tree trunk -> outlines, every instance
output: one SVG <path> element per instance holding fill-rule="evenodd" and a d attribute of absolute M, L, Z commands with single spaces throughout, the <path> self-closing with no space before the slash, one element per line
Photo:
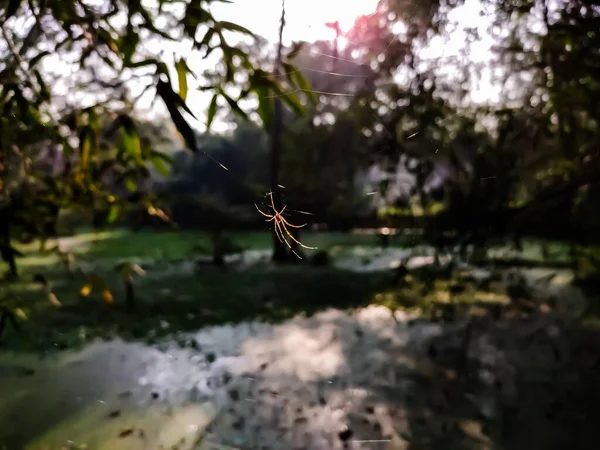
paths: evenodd
<path fill-rule="evenodd" d="M 135 297 L 133 281 L 131 274 L 126 278 L 125 282 L 125 286 L 126 304 L 128 310 L 134 310 L 135 308 Z"/>
<path fill-rule="evenodd" d="M 274 100 L 274 112 L 273 121 L 271 125 L 271 190 L 274 207 L 279 211 L 282 207 L 281 190 L 279 186 L 279 173 L 281 150 L 282 112 L 283 109 L 281 100 L 277 96 Z M 273 231 L 273 262 L 283 262 L 288 258 L 288 254 L 285 242 L 282 242 L 278 237 L 274 226 Z M 279 40 L 274 72 L 276 77 L 279 76 L 282 58 L 282 37 L 285 24 L 285 0 L 282 0 L 282 8 L 279 32 Z"/>

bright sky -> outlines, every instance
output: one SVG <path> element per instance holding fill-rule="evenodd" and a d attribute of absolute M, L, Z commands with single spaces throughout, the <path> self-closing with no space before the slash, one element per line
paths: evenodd
<path fill-rule="evenodd" d="M 378 0 L 286 0 L 286 26 L 284 30 L 284 44 L 288 45 L 293 41 L 313 41 L 334 38 L 333 31 L 325 26 L 325 23 L 338 21 L 343 31 L 350 28 L 358 16 L 374 12 L 377 6 Z M 473 63 L 484 63 L 490 59 L 490 48 L 493 42 L 487 31 L 490 21 L 481 15 L 482 8 L 480 0 L 466 0 L 465 4 L 451 13 L 451 20 L 457 20 L 458 25 L 449 42 L 435 38 L 421 56 L 427 58 L 447 58 L 458 54 L 465 45 L 466 35 L 464 27 L 476 27 L 483 38 L 470 48 L 470 56 Z M 218 19 L 231 21 L 242 25 L 273 42 L 277 42 L 282 0 L 236 0 L 233 4 L 215 3 L 211 9 Z M 473 100 L 478 102 L 493 101 L 498 98 L 499 90 L 491 84 L 490 73 L 481 73 L 480 83 L 473 92 Z M 198 118 L 203 117 L 210 99 L 210 94 L 190 91 L 189 104 Z M 201 64 L 205 67 L 210 67 L 211 61 L 195 61 L 191 59 L 191 65 Z M 219 124 L 215 123 L 215 130 L 220 129 Z M 202 122 L 196 125 L 202 128 Z"/>
<path fill-rule="evenodd" d="M 357 16 L 375 11 L 378 0 L 286 0 L 286 26 L 284 30 L 284 44 L 288 45 L 293 41 L 313 41 L 334 38 L 333 30 L 326 27 L 325 23 L 338 21 L 343 31 L 349 29 Z M 440 39 L 433 39 L 421 55 L 426 58 L 448 58 L 458 54 L 465 45 L 465 27 L 476 27 L 483 38 L 469 49 L 471 61 L 475 63 L 484 63 L 490 59 L 490 48 L 493 42 L 487 31 L 489 20 L 481 16 L 481 0 L 466 0 L 463 6 L 454 10 L 450 19 L 459 22 L 448 43 Z M 227 20 L 241 25 L 273 42 L 277 42 L 282 0 L 235 0 L 232 4 L 215 2 L 210 8 L 217 20 Z M 206 60 L 201 59 L 197 51 L 191 52 L 188 46 L 177 42 L 163 42 L 158 50 L 162 51 L 167 63 L 172 63 L 171 55 L 175 54 L 185 57 L 194 72 L 199 73 L 208 68 L 213 67 L 219 62 L 218 55 L 214 54 Z M 188 105 L 200 121 L 191 124 L 201 130 L 204 126 L 205 113 L 212 94 L 190 89 L 187 101 Z M 490 74 L 484 72 L 479 86 L 473 93 L 473 99 L 480 102 L 493 101 L 498 97 L 498 88 L 491 85 Z M 138 106 L 143 110 L 149 110 L 154 97 L 149 90 Z M 49 61 L 47 68 L 56 69 L 61 72 L 68 70 L 58 61 Z M 163 104 L 155 102 L 152 108 L 152 113 L 165 113 Z M 443 59 L 438 66 L 441 72 L 452 70 L 450 67 L 444 68 Z M 134 93 L 141 91 L 144 86 L 131 86 Z M 216 118 L 214 130 L 223 129 Z"/>

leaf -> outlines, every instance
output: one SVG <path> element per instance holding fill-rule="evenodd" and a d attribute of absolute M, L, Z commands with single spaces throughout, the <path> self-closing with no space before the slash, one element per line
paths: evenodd
<path fill-rule="evenodd" d="M 183 59 L 179 59 L 175 65 L 177 71 L 179 87 L 179 96 L 185 101 L 187 97 L 188 88 L 187 77 L 188 70 L 187 65 Z"/>
<path fill-rule="evenodd" d="M 217 24 L 221 27 L 226 30 L 239 32 L 250 36 L 255 38 L 256 36 L 251 31 L 244 27 L 238 24 L 227 21 L 221 21 Z"/>
<path fill-rule="evenodd" d="M 124 178 L 124 184 L 127 189 L 131 192 L 132 192 L 136 191 L 137 185 L 135 179 L 134 180 L 132 176 L 129 175 Z"/>
<path fill-rule="evenodd" d="M 49 101 L 51 97 L 50 91 L 49 91 L 47 86 L 40 73 L 38 70 L 34 70 L 34 73 L 35 77 L 40 89 L 40 97 L 45 101 Z"/>
<path fill-rule="evenodd" d="M 218 89 L 219 94 L 223 96 L 231 108 L 234 113 L 243 118 L 247 120 L 248 118 L 247 114 L 241 109 L 235 100 L 225 93 L 223 89 L 219 88 Z"/>
<path fill-rule="evenodd" d="M 137 162 L 141 162 L 142 157 L 141 142 L 137 130 L 134 128 L 130 130 L 125 130 L 123 136 L 123 143 L 128 153 L 132 155 Z"/>
<path fill-rule="evenodd" d="M 48 292 L 48 298 L 51 304 L 56 307 L 61 307 L 62 305 L 61 303 L 53 292 Z"/>
<path fill-rule="evenodd" d="M 5 19 L 4 17 L 5 22 L 7 20 L 14 15 L 15 15 L 19 8 L 21 3 L 21 0 L 9 0 L 6 8 Z"/>
<path fill-rule="evenodd" d="M 204 36 L 201 41 L 194 44 L 194 48 L 199 50 L 210 45 L 210 42 L 212 38 L 215 34 L 216 33 L 215 29 L 211 27 L 212 28 L 209 28 Z"/>
<path fill-rule="evenodd" d="M 215 117 L 217 111 L 217 107 L 218 93 L 213 96 L 208 108 L 207 115 L 207 120 L 206 127 L 207 133 L 210 129 L 210 127 Z"/>
<path fill-rule="evenodd" d="M 257 112 L 262 121 L 265 128 L 269 128 L 272 122 L 274 114 L 273 98 L 270 94 L 270 91 L 267 87 L 263 86 L 255 89 L 258 97 L 258 107 Z"/>
<path fill-rule="evenodd" d="M 110 208 L 107 220 L 108 223 L 114 223 L 117 219 L 119 215 L 120 209 L 119 205 L 113 204 Z"/>
<path fill-rule="evenodd" d="M 304 107 L 295 92 L 285 92 L 277 96 L 297 114 L 301 116 L 304 116 L 306 112 Z"/>
<path fill-rule="evenodd" d="M 31 59 L 29 62 L 29 68 L 31 69 L 45 57 L 51 54 L 51 52 L 47 51 L 42 51 Z"/>
<path fill-rule="evenodd" d="M 130 62 L 127 66 L 127 67 L 132 68 L 136 68 L 148 66 L 153 65 L 157 65 L 158 61 L 156 59 L 152 58 L 148 58 L 140 61 L 134 62 Z"/>
<path fill-rule="evenodd" d="M 305 44 L 304 42 L 294 42 L 290 51 L 287 53 L 286 58 L 288 59 L 292 59 L 301 51 Z"/>
<path fill-rule="evenodd" d="M 172 163 L 172 159 L 169 155 L 155 151 L 151 151 L 150 158 L 155 168 L 159 173 L 165 177 L 169 175 L 170 171 L 170 164 Z"/>
<path fill-rule="evenodd" d="M 93 286 L 91 282 L 85 282 L 87 283 L 83 285 L 80 290 L 80 295 L 84 297 L 87 297 L 91 292 L 93 288 Z"/>
<path fill-rule="evenodd" d="M 140 39 L 139 35 L 134 31 L 132 26 L 128 24 L 126 33 L 120 40 L 119 44 L 119 48 L 123 56 L 123 64 L 128 67 L 139 43 Z"/>
<path fill-rule="evenodd" d="M 112 304 L 114 299 L 110 291 L 111 290 L 105 289 L 102 292 L 102 296 L 104 300 L 107 304 Z"/>
<path fill-rule="evenodd" d="M 185 104 L 179 95 L 175 94 L 167 83 L 161 80 L 159 80 L 157 87 L 157 92 L 164 102 L 175 125 L 179 133 L 180 133 L 190 150 L 197 152 L 198 148 L 196 140 L 196 134 L 185 120 L 177 108 L 179 103 L 185 105 Z"/>
<path fill-rule="evenodd" d="M 304 92 L 307 96 L 309 100 L 312 104 L 318 104 L 318 97 L 312 88 L 308 80 L 301 71 L 293 66 L 296 70 L 291 73 L 291 79 L 292 83 Z"/>
<path fill-rule="evenodd" d="M 79 136 L 80 142 L 80 165 L 82 169 L 86 170 L 89 164 L 90 156 L 92 148 L 93 132 L 90 126 L 86 124 L 82 129 Z"/>

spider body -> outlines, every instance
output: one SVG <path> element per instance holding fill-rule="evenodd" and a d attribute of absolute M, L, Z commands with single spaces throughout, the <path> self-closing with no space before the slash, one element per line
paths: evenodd
<path fill-rule="evenodd" d="M 271 200 L 271 207 L 273 210 L 274 214 L 268 214 L 260 210 L 255 203 L 255 206 L 259 213 L 266 217 L 266 222 L 274 222 L 274 230 L 276 235 L 280 242 L 284 242 L 297 257 L 301 259 L 301 256 L 296 253 L 288 240 L 288 238 L 298 245 L 306 249 L 316 249 L 316 247 L 310 247 L 303 244 L 296 239 L 286 227 L 297 228 L 302 228 L 307 225 L 306 223 L 301 225 L 294 225 L 290 223 L 282 216 L 287 206 L 284 205 L 279 212 L 274 205 L 273 194 L 269 193 Z"/>

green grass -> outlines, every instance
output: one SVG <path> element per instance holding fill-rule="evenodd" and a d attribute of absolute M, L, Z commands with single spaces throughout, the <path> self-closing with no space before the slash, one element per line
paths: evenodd
<path fill-rule="evenodd" d="M 201 231 L 176 231 L 166 232 L 113 230 L 102 232 L 84 232 L 63 241 L 73 243 L 77 252 L 90 258 L 124 259 L 129 258 L 157 258 L 170 260 L 185 258 L 204 249 L 206 253 L 210 251 L 211 243 L 209 234 Z M 302 242 L 309 246 L 321 249 L 327 249 L 337 246 L 378 245 L 377 236 L 371 236 L 345 233 L 306 231 L 301 236 Z M 247 250 L 268 249 L 272 246 L 272 235 L 269 230 L 248 232 L 233 232 L 227 233 L 236 244 Z M 34 250 L 31 244 L 25 250 Z M 30 252 L 27 256 L 33 256 L 34 252 Z"/>
<path fill-rule="evenodd" d="M 327 307 L 350 308 L 368 305 L 384 283 L 382 275 L 356 274 L 330 268 L 317 268 L 304 265 L 295 265 L 278 268 L 265 264 L 239 271 L 208 269 L 198 274 L 174 268 L 169 275 L 151 269 L 147 275 L 136 279 L 137 308 L 132 312 L 125 309 L 123 282 L 113 268 L 117 261 L 135 259 L 162 261 L 187 260 L 205 249 L 210 251 L 210 238 L 205 232 L 160 232 L 115 230 L 98 233 L 82 233 L 60 241 L 76 254 L 77 262 L 86 262 L 86 272 L 92 270 L 105 279 L 114 297 L 114 304 L 106 305 L 97 289 L 84 299 L 79 293 L 86 280 L 82 273 L 70 278 L 56 255 L 40 253 L 36 243 L 20 247 L 26 256 L 19 260 L 21 280 L 0 286 L 0 303 L 20 309 L 28 319 L 22 319 L 23 333 L 17 333 L 9 328 L 0 339 L 0 348 L 30 350 L 60 349 L 77 347 L 97 337 L 154 340 L 211 325 L 254 319 L 280 321 L 298 314 L 311 314 Z M 307 245 L 330 249 L 377 244 L 377 237 L 337 233 L 307 232 L 301 237 Z M 230 234 L 235 243 L 248 250 L 270 249 L 272 236 L 267 231 Z M 58 308 L 51 304 L 41 286 L 33 285 L 32 280 L 34 273 L 43 273 L 53 286 L 54 293 L 63 305 Z"/>

